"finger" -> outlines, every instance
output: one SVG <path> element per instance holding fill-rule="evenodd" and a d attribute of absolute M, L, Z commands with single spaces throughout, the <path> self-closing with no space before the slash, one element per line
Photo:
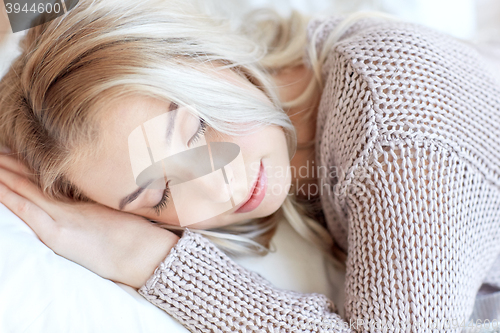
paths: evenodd
<path fill-rule="evenodd" d="M 0 182 L 7 186 L 11 190 L 15 192 L 19 195 L 29 200 L 43 209 L 47 212 L 50 213 L 51 208 L 53 208 L 53 204 L 51 202 L 42 192 L 31 180 L 26 177 L 13 172 L 4 168 L 0 167 Z"/>
<path fill-rule="evenodd" d="M 3 167 L 13 172 L 23 175 L 25 175 L 31 178 L 34 174 L 29 170 L 27 166 L 17 159 L 15 157 L 3 154 L 0 154 L 0 167 Z"/>
<path fill-rule="evenodd" d="M 0 182 L 0 203 L 4 204 L 5 206 L 25 222 L 37 235 L 46 245 L 52 237 L 56 235 L 57 231 L 57 226 L 53 219 L 42 209 L 30 201 L 14 192 Z"/>

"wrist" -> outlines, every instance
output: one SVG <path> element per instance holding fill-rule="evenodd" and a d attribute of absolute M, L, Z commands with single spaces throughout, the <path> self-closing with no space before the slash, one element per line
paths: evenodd
<path fill-rule="evenodd" d="M 155 270 L 159 265 L 168 255 L 173 247 L 177 244 L 179 237 L 167 230 L 150 224 L 150 228 L 149 232 L 139 236 L 143 239 L 134 250 L 131 256 L 132 260 L 128 266 L 129 267 L 124 267 L 125 273 L 121 274 L 126 280 L 124 283 L 138 289 L 143 286 L 154 273 Z"/>

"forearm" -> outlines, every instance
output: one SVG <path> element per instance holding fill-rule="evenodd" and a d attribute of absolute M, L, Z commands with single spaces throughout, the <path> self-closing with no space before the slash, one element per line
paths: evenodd
<path fill-rule="evenodd" d="M 139 293 L 151 302 L 165 311 L 193 332 L 227 332 L 242 331 L 244 326 L 251 331 L 284 332 L 310 331 L 315 332 L 349 332 L 348 325 L 335 312 L 335 307 L 325 296 L 317 294 L 303 294 L 276 288 L 258 274 L 243 268 L 234 262 L 207 240 L 201 236 L 188 231 L 160 265 L 148 281 L 139 289 Z"/>

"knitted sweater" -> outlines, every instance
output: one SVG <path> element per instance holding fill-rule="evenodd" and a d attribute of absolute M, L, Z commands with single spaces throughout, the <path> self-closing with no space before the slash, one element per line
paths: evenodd
<path fill-rule="evenodd" d="M 375 332 L 385 324 L 390 332 L 402 327 L 407 332 L 431 332 L 435 326 L 439 332 L 460 332 L 473 311 L 476 294 L 483 283 L 493 290 L 500 287 L 500 71 L 472 46 L 418 25 L 367 19 L 354 24 L 330 50 L 322 70 L 324 86 L 318 113 L 316 145 L 316 162 L 329 170 L 320 177 L 322 205 L 331 234 L 347 254 L 345 319 L 336 314 L 334 305 L 323 295 L 299 293 L 277 289 L 257 274 L 239 266 L 203 237 L 188 230 L 139 292 L 152 303 L 163 309 L 193 332 Z M 312 21 L 308 26 L 309 38 L 318 29 L 317 47 L 319 52 L 328 34 L 340 23 L 338 17 Z"/>

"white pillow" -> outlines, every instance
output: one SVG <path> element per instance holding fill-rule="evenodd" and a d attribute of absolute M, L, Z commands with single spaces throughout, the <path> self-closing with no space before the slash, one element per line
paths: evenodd
<path fill-rule="evenodd" d="M 132 288 L 122 285 L 123 288 L 111 281 L 104 279 L 83 267 L 56 254 L 41 242 L 32 230 L 27 225 L 0 203 L 0 332 L 17 333 L 57 333 L 98 332 L 117 333 L 158 332 L 159 326 L 169 332 L 188 332 L 182 326 L 163 311 L 147 301 Z"/>
<path fill-rule="evenodd" d="M 56 254 L 42 243 L 27 225 L 0 203 L 0 332 L 50 333 L 104 332 L 111 333 L 144 332 L 142 333 L 165 331 L 174 333 L 187 332 L 183 327 L 166 313 L 147 301 L 131 287 L 104 279 L 83 267 Z M 323 265 L 322 255 L 312 246 L 303 240 L 285 221 L 279 227 L 273 242 L 277 251 L 264 257 L 240 259 L 236 260 L 245 267 L 256 271 L 268 279 L 278 287 L 303 292 L 317 292 L 329 295 L 340 309 L 343 304 L 343 275 L 333 270 L 337 288 L 332 290 L 327 279 L 328 274 Z"/>
<path fill-rule="evenodd" d="M 25 33 L 23 32 L 13 34 L 8 34 L 7 36 L 0 34 L 0 79 L 4 76 L 8 70 L 9 67 L 12 62 L 20 53 L 18 45 L 20 40 Z"/>

